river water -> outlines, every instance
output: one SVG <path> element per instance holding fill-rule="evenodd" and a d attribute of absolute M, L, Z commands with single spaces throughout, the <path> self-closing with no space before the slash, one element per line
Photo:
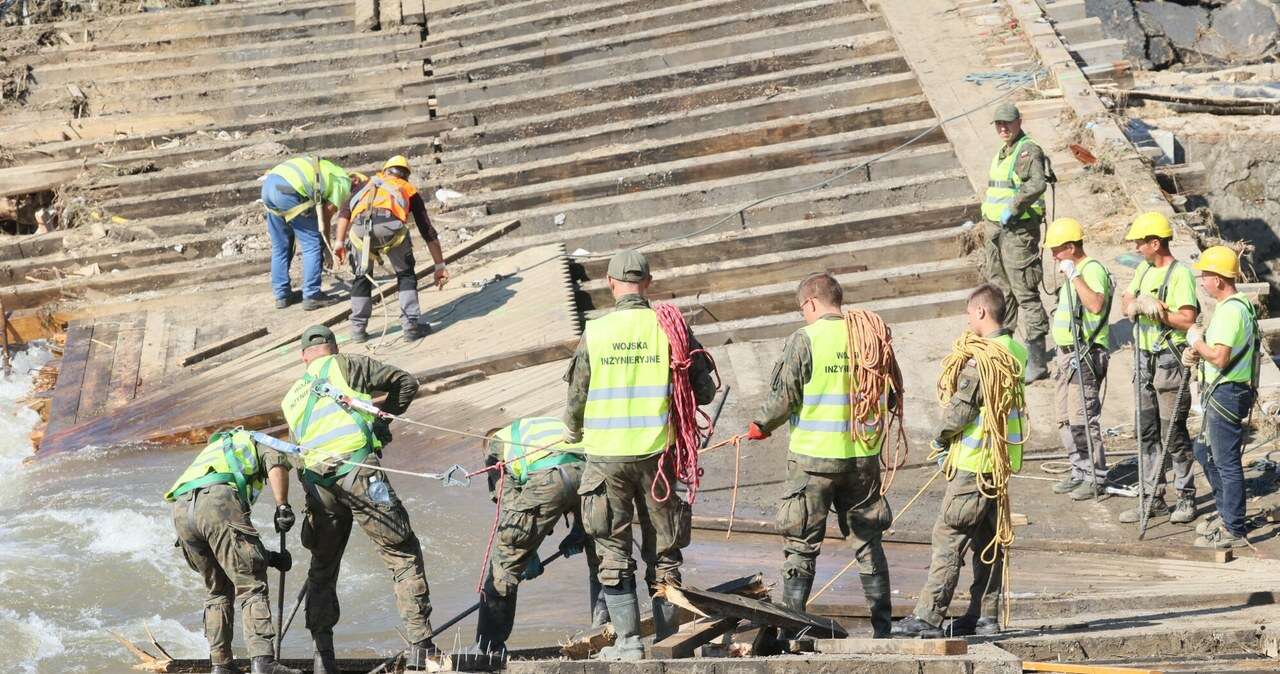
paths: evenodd
<path fill-rule="evenodd" d="M 126 672 L 133 659 L 110 635 L 112 630 L 139 644 L 148 644 L 147 629 L 176 658 L 207 658 L 201 623 L 204 590 L 199 578 L 182 560 L 162 495 L 191 460 L 197 448 L 124 447 L 107 449 L 93 448 L 31 462 L 27 434 L 37 420 L 35 413 L 16 403 L 29 389 L 31 374 L 50 357 L 47 352 L 37 348 L 16 356 L 14 375 L 0 382 L 0 473 L 6 477 L 0 501 L 0 673 Z M 443 489 L 438 482 L 393 475 L 392 482 L 407 507 L 423 545 L 437 624 L 471 604 L 493 510 L 482 481 L 473 482 L 470 488 Z M 393 653 L 403 648 L 389 574 L 363 534 L 354 531 L 341 570 L 342 619 L 335 633 L 340 655 L 367 656 Z M 544 578 L 521 587 L 518 627 L 512 646 L 550 644 L 586 624 L 585 563 L 581 556 L 549 566 Z M 295 561 L 286 583 L 287 605 L 291 607 L 303 581 L 309 557 L 298 541 L 296 526 L 288 542 Z M 310 642 L 300 613 L 283 644 L 286 657 L 310 657 Z M 252 516 L 268 547 L 275 550 L 280 540 L 271 528 L 272 498 L 264 493 Z M 441 646 L 468 645 L 475 627 L 473 618 L 441 637 Z M 301 494 L 295 482 L 289 499 L 301 517 Z M 270 572 L 273 611 L 279 574 Z M 550 555 L 560 534 L 555 533 L 542 552 Z M 244 654 L 237 615 L 236 651 Z M 396 460 L 392 444 L 387 465 L 407 467 Z"/>

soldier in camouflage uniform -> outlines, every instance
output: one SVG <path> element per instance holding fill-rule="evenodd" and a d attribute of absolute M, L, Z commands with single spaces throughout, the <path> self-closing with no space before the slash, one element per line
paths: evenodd
<path fill-rule="evenodd" d="M 592 583 L 591 603 L 594 625 L 603 625 L 608 619 L 606 611 L 595 611 L 599 585 L 594 581 L 600 565 L 594 547 L 582 529 L 579 489 L 584 463 L 581 445 L 563 444 L 564 425 L 561 419 L 553 417 L 521 418 L 489 433 L 487 467 L 504 462 L 502 480 L 490 470 L 489 488 L 495 499 L 499 481 L 502 489 L 500 518 L 477 624 L 477 646 L 484 651 L 503 651 L 514 623 L 518 587 L 521 581 L 535 578 L 543 572 L 538 550 L 560 519 L 573 515 L 573 525 L 559 545 L 559 549 L 566 558 L 585 550 Z"/>
<path fill-rule="evenodd" d="M 964 615 L 955 619 L 950 626 L 951 634 L 988 636 L 999 633 L 998 609 L 1003 592 L 1003 551 L 997 546 L 993 555 L 987 551 L 996 536 L 997 502 L 980 491 L 978 477 L 991 471 L 990 454 L 982 451 L 984 433 L 980 414 L 990 414 L 982 397 L 980 374 L 972 361 L 968 362 L 959 376 L 955 390 L 933 432 L 931 446 L 941 467 L 947 470 L 948 484 L 932 534 L 932 558 L 925 587 L 920 593 L 913 614 L 893 625 L 893 637 L 941 637 L 941 625 L 955 592 L 966 552 L 972 554 L 973 578 L 968 609 Z M 1006 303 L 1000 290 L 991 285 L 982 285 L 970 295 L 966 308 L 969 330 L 1000 345 L 1026 367 L 1027 349 L 1012 339 L 1012 333 L 1003 326 Z M 1014 471 L 1021 469 L 1022 423 L 1021 410 L 1011 411 L 1005 433 L 1011 466 Z"/>
<path fill-rule="evenodd" d="M 1001 290 L 1006 300 L 1006 324 L 1012 330 L 1021 319 L 1029 360 L 1025 379 L 1028 384 L 1048 376 L 1048 354 L 1045 340 L 1051 327 L 1040 296 L 1039 288 L 1043 278 L 1040 247 L 1040 228 L 1045 212 L 1044 194 L 1048 184 L 1045 157 L 1042 148 L 1023 132 L 1021 115 L 1014 104 L 1005 102 L 997 107 L 993 121 L 997 131 L 1004 143 L 991 162 L 987 191 L 981 208 L 984 222 L 984 245 L 981 265 L 984 279 Z"/>
<path fill-rule="evenodd" d="M 565 377 L 569 387 L 565 418 L 567 443 L 584 442 L 587 458 L 580 489 L 584 526 L 597 545 L 601 557 L 599 577 L 617 636 L 614 646 L 600 652 L 603 659 L 637 660 L 643 657 L 635 592 L 632 521 L 638 521 L 642 535 L 641 554 L 649 568 L 645 578 L 652 596 L 661 584 L 680 585 L 681 548 L 687 545 L 688 506 L 673 492 L 661 501 L 651 492 L 672 429 L 667 418 L 671 377 L 669 343 L 645 295 L 651 279 L 648 263 L 639 252 L 628 250 L 617 253 L 610 261 L 607 280 L 616 302 L 614 311 L 601 318 L 589 321 Z M 695 352 L 688 371 L 697 405 L 709 404 L 716 392 L 709 357 Z M 656 638 L 668 636 L 678 629 L 675 607 L 657 596 L 653 601 Z M 686 335 L 691 353 L 702 348 L 691 333 Z M 665 475 L 667 485 L 676 485 L 674 474 Z"/>
<path fill-rule="evenodd" d="M 250 518 L 250 509 L 268 479 L 277 504 L 276 528 L 285 532 L 293 523 L 293 514 L 288 505 L 288 463 L 279 453 L 257 446 L 245 431 L 218 432 L 164 496 L 172 504 L 172 519 L 178 538 L 174 546 L 180 548 L 189 566 L 203 577 L 207 595 L 204 612 L 204 624 L 214 674 L 239 674 L 233 662 L 232 645 L 233 605 L 238 605 L 243 619 L 242 629 L 254 674 L 299 674 L 296 670 L 279 665 L 273 656 L 274 630 L 269 602 L 267 574 L 268 565 L 286 572 L 291 566 L 290 555 L 266 550 Z"/>
<path fill-rule="evenodd" d="M 332 634 L 340 614 L 336 587 L 341 562 L 354 521 L 371 540 L 392 575 L 396 602 L 411 644 L 407 664 L 414 669 L 426 668 L 428 658 L 436 653 L 429 619 L 431 607 L 422 551 L 405 509 L 382 470 L 372 467 L 354 466 L 341 460 L 377 467 L 382 448 L 392 439 L 387 422 L 316 393 L 316 384 L 327 384 L 342 395 L 368 402 L 376 392 L 387 394 L 379 409 L 393 415 L 403 414 L 417 393 L 418 383 L 411 373 L 363 356 L 339 354 L 334 334 L 324 326 L 313 326 L 304 332 L 301 340 L 307 371 L 290 390 L 281 404 L 294 442 L 305 447 L 301 480 L 306 496 L 306 512 L 301 533 L 302 543 L 312 553 L 305 610 L 306 623 L 315 644 L 314 672 L 337 673 Z"/>
<path fill-rule="evenodd" d="M 789 445 L 786 488 L 778 510 L 778 527 L 784 538 L 783 602 L 793 610 L 804 611 L 813 583 L 817 561 L 825 535 L 828 513 L 834 510 L 842 531 L 851 536 L 875 638 L 888 638 L 891 625 L 891 603 L 889 571 L 881 540 L 893 517 L 880 491 L 880 453 L 883 437 L 880 423 L 864 427 L 856 437 L 852 432 L 847 325 L 841 312 L 843 289 L 830 274 L 822 273 L 805 278 L 796 293 L 806 325 L 788 338 L 780 360 L 774 365 L 771 392 L 747 430 L 748 439 L 760 440 L 789 419 Z M 887 401 L 881 419 L 887 419 Z"/>

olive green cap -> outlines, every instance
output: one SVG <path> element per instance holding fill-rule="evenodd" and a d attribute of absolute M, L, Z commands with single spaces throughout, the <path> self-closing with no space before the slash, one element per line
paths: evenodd
<path fill-rule="evenodd" d="M 337 345 L 335 334 L 328 327 L 321 325 L 315 325 L 308 328 L 302 333 L 301 340 L 301 348 L 305 350 L 310 347 L 325 344 Z"/>
<path fill-rule="evenodd" d="M 1012 122 L 1020 119 L 1021 115 L 1016 105 L 1010 102 L 1003 102 L 995 110 L 993 117 L 993 122 Z"/>
<path fill-rule="evenodd" d="M 628 249 L 619 251 L 611 258 L 607 272 L 608 276 L 617 280 L 633 283 L 640 283 L 651 276 L 649 266 L 644 256 L 636 250 Z"/>

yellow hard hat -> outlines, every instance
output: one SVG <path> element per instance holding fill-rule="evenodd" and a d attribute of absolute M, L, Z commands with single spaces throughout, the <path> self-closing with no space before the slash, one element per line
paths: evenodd
<path fill-rule="evenodd" d="M 350 173 L 350 177 L 353 182 L 368 182 L 368 176 L 362 172 L 354 171 Z"/>
<path fill-rule="evenodd" d="M 410 169 L 408 159 L 403 155 L 396 155 L 387 160 L 383 165 L 382 170 L 385 171 L 391 168 L 402 168 L 409 172 Z"/>
<path fill-rule="evenodd" d="M 1127 233 L 1125 239 L 1130 241 L 1141 240 L 1152 237 L 1171 239 L 1173 235 L 1171 225 L 1165 216 L 1157 212 L 1147 212 L 1140 215 L 1135 219 Z"/>
<path fill-rule="evenodd" d="M 1046 236 L 1044 245 L 1050 249 L 1071 242 L 1083 241 L 1084 237 L 1082 225 L 1076 220 L 1071 218 L 1059 218 L 1051 223 L 1046 232 Z"/>
<path fill-rule="evenodd" d="M 1208 272 L 1230 279 L 1239 278 L 1239 261 L 1237 253 L 1233 250 L 1225 246 L 1217 245 L 1203 251 L 1193 266 L 1197 271 Z"/>

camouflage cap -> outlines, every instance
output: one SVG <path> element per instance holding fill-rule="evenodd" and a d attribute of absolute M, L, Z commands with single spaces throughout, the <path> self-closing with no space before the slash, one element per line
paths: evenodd
<path fill-rule="evenodd" d="M 995 110 L 993 116 L 993 122 L 1012 122 L 1020 119 L 1021 115 L 1016 105 L 1011 102 L 1003 102 Z"/>
<path fill-rule="evenodd" d="M 333 332 L 327 327 L 323 325 L 315 325 L 308 328 L 302 333 L 301 340 L 301 348 L 305 350 L 310 347 L 325 344 L 337 345 L 336 338 Z"/>
<path fill-rule="evenodd" d="M 618 252 L 611 258 L 607 272 L 608 276 L 617 280 L 633 283 L 638 283 L 650 277 L 649 266 L 644 256 L 636 250 L 626 249 Z"/>

